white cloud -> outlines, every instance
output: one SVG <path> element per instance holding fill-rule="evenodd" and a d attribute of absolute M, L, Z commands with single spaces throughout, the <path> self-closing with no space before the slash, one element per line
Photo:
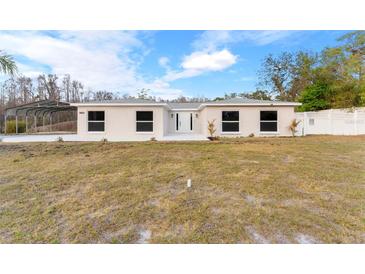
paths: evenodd
<path fill-rule="evenodd" d="M 158 61 L 159 65 L 164 68 L 167 69 L 169 68 L 169 63 L 170 61 L 168 57 L 162 56 L 164 57 L 160 57 Z"/>
<path fill-rule="evenodd" d="M 238 57 L 231 53 L 227 48 L 230 44 L 245 42 L 253 43 L 257 45 L 265 45 L 279 41 L 293 34 L 293 31 L 228 31 L 224 30 L 222 31 L 205 31 L 198 36 L 196 40 L 192 42 L 193 52 L 184 58 L 181 64 L 182 70 L 178 71 L 171 70 L 167 64 L 167 60 L 160 58 L 159 62 L 161 66 L 166 68 L 166 75 L 162 79 L 169 82 L 179 79 L 195 77 L 210 71 L 221 71 L 234 65 L 237 61 Z"/>
<path fill-rule="evenodd" d="M 163 78 L 164 81 L 173 81 L 178 79 L 194 77 L 210 71 L 221 71 L 231 66 L 236 63 L 238 57 L 234 55 L 228 50 L 225 49 L 223 50 L 210 53 L 204 52 L 194 52 L 187 56 L 185 56 L 181 65 L 183 69 L 182 71 L 168 71 L 166 75 Z"/>
<path fill-rule="evenodd" d="M 187 70 L 193 70 L 214 71 L 219 71 L 224 69 L 232 65 L 236 62 L 237 56 L 235 56 L 230 52 L 225 49 L 224 50 L 211 53 L 195 52 L 190 55 L 185 57 L 183 62 L 182 67 Z"/>
<path fill-rule="evenodd" d="M 202 51 L 209 51 L 207 52 L 218 50 L 216 49 L 222 46 L 233 42 L 234 38 L 232 34 L 232 31 L 205 31 L 194 41 L 193 41 L 192 45 L 195 50 Z"/>
<path fill-rule="evenodd" d="M 39 76 L 39 75 L 44 73 L 41 68 L 36 67 L 27 65 L 26 64 L 18 63 L 17 66 L 19 71 L 21 75 L 24 75 L 28 77 L 35 78 Z"/>
<path fill-rule="evenodd" d="M 157 79 L 150 84 L 148 84 L 147 83 L 146 88 L 153 90 L 153 96 L 157 97 L 155 98 L 173 99 L 177 98 L 182 95 L 183 95 L 183 92 L 179 89 L 171 88 L 169 83 L 166 82 L 162 80 Z"/>
<path fill-rule="evenodd" d="M 205 31 L 191 44 L 195 50 L 200 50 L 209 51 L 216 50 L 223 46 L 226 47 L 227 45 L 242 42 L 246 42 L 253 43 L 257 45 L 265 45 L 273 43 L 281 40 L 290 36 L 296 32 L 294 31 L 267 30 L 265 31 Z"/>
<path fill-rule="evenodd" d="M 98 89 L 105 89 L 121 93 L 135 94 L 137 89 L 146 88 L 151 89 L 151 95 L 172 98 L 182 95 L 182 91 L 171 87 L 169 82 L 179 79 L 194 77 L 210 72 L 222 71 L 231 67 L 237 62 L 238 57 L 227 47 L 232 44 L 245 41 L 259 45 L 263 45 L 283 40 L 294 32 L 288 31 L 205 31 L 192 43 L 193 51 L 183 58 L 178 69 L 173 69 L 169 58 L 163 56 L 159 58 L 158 64 L 166 70 L 165 75 L 159 79 L 150 81 L 139 73 L 139 67 L 150 50 L 142 40 L 140 35 L 149 35 L 144 32 L 128 31 L 59 31 L 55 32 L 33 31 L 1 31 L 0 36 L 0 47 L 11 54 L 16 56 L 21 73 L 33 77 L 41 73 L 69 74 L 74 78 L 84 83 L 87 88 Z"/>
<path fill-rule="evenodd" d="M 182 91 L 165 86 L 157 85 L 153 82 L 146 81 L 137 72 L 139 64 L 148 50 L 138 36 L 138 33 L 133 31 L 63 31 L 50 33 L 38 32 L 15 31 L 13 32 L 3 32 L 0 36 L 0 47 L 10 54 L 21 57 L 18 61 L 20 72 L 28 76 L 33 77 L 38 73 L 39 69 L 33 70 L 34 64 L 49 67 L 51 72 L 59 75 L 70 74 L 73 78 L 82 82 L 88 87 L 95 89 L 105 89 L 121 93 L 126 93 L 135 94 L 136 90 L 142 88 L 151 88 L 151 95 L 155 96 L 160 95 L 170 96 L 169 91 L 173 95 L 179 94 L 180 95 Z"/>
<path fill-rule="evenodd" d="M 294 31 L 287 31 L 273 30 L 270 30 L 266 31 L 250 31 L 244 32 L 241 34 L 244 40 L 248 40 L 255 43 L 259 45 L 265 45 L 273 43 L 281 40 L 290 36 L 296 32 Z"/>
<path fill-rule="evenodd" d="M 233 55 L 227 48 L 228 45 L 241 42 L 249 42 L 258 45 L 266 45 L 283 39 L 291 35 L 292 35 L 293 31 L 224 31 L 204 31 L 192 44 L 192 46 L 195 51 L 184 58 L 181 67 L 184 69 L 180 71 L 175 71 L 168 69 L 166 74 L 162 79 L 165 81 L 173 81 L 178 79 L 194 77 L 210 71 L 221 71 L 232 66 L 237 62 L 238 56 Z M 252 77 L 247 77 L 240 80 L 245 81 L 252 80 Z"/>

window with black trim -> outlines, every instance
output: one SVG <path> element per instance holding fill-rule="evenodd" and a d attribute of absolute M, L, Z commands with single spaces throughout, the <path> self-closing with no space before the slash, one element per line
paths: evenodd
<path fill-rule="evenodd" d="M 278 131 L 277 122 L 277 111 L 260 111 L 260 131 L 263 132 L 276 132 Z"/>
<path fill-rule="evenodd" d="M 222 132 L 238 132 L 239 130 L 239 111 L 222 111 Z"/>
<path fill-rule="evenodd" d="M 101 132 L 105 131 L 105 112 L 103 111 L 88 111 L 88 131 L 91 132 Z"/>
<path fill-rule="evenodd" d="M 139 132 L 153 132 L 153 111 L 137 111 L 136 114 L 136 131 Z"/>

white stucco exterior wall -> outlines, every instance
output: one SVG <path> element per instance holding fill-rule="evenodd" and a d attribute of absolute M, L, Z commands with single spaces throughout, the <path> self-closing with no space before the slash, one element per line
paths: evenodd
<path fill-rule="evenodd" d="M 291 131 L 289 130 L 289 126 L 292 120 L 296 118 L 293 106 L 282 106 L 278 107 L 270 106 L 238 106 L 236 107 L 232 106 L 226 107 L 214 106 L 208 106 L 202 110 L 200 115 L 202 119 L 201 123 L 203 127 L 202 133 L 207 136 L 209 135 L 207 130 L 208 122 L 215 119 L 215 123 L 217 130 L 215 135 L 222 136 L 247 136 L 252 133 L 256 136 L 291 136 Z M 260 133 L 260 111 L 271 111 L 269 110 L 277 111 L 278 115 L 278 133 Z M 239 132 L 235 133 L 226 133 L 222 132 L 222 111 L 239 111 L 239 117 L 240 121 L 239 128 Z"/>
<path fill-rule="evenodd" d="M 78 127 L 77 134 L 81 137 L 85 137 L 87 140 L 90 136 L 96 138 L 100 135 L 100 139 L 105 138 L 111 141 L 121 141 L 125 140 L 128 141 L 149 140 L 153 137 L 157 138 L 161 138 L 166 130 L 164 127 L 167 116 L 167 109 L 160 106 L 87 106 L 78 106 L 78 119 L 77 123 Z M 105 111 L 105 132 L 88 132 L 88 111 Z M 136 111 L 153 111 L 153 132 L 136 132 Z"/>
<path fill-rule="evenodd" d="M 163 106 L 78 106 L 78 138 L 87 140 L 91 138 L 94 140 L 100 140 L 105 138 L 111 141 L 138 141 L 149 140 L 153 137 L 160 140 L 163 136 L 180 133 L 176 132 L 175 118 L 175 112 Z M 256 136 L 290 136 L 291 132 L 288 128 L 292 120 L 296 118 L 293 106 L 207 106 L 199 111 L 186 111 L 193 114 L 193 130 L 190 134 L 201 134 L 204 136 L 209 136 L 207 128 L 208 122 L 215 119 L 215 123 L 217 130 L 215 135 L 231 137 L 242 136 L 247 136 L 252 133 Z M 260 133 L 260 110 L 274 110 L 278 112 L 278 133 Z M 222 111 L 239 111 L 240 122 L 239 127 L 239 132 L 226 134 L 222 132 Z M 153 128 L 153 132 L 136 132 L 136 111 L 153 111 L 154 123 Z M 105 111 L 105 132 L 88 132 L 88 111 Z"/>

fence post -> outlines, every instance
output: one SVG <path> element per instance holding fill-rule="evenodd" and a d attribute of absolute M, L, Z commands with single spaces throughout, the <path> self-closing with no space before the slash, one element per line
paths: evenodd
<path fill-rule="evenodd" d="M 303 136 L 306 136 L 307 132 L 306 133 L 307 123 L 307 112 L 304 112 L 303 119 Z"/>

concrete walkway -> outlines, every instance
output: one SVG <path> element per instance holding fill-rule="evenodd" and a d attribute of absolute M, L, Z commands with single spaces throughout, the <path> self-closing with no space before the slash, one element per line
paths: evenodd
<path fill-rule="evenodd" d="M 53 142 L 57 141 L 61 137 L 65 142 L 94 141 L 101 141 L 103 138 L 103 136 L 88 136 L 87 138 L 78 136 L 77 134 L 56 134 L 52 135 L 48 134 L 43 135 L 39 134 L 33 135 L 0 135 L 0 142 L 4 142 L 8 143 L 13 142 Z M 207 138 L 202 135 L 194 134 L 178 134 L 174 135 L 168 135 L 156 140 L 161 141 L 207 141 Z M 107 141 L 136 141 L 129 139 L 122 138 L 115 140 L 114 138 Z"/>
<path fill-rule="evenodd" d="M 34 135 L 9 135 L 3 136 L 5 135 L 0 135 L 0 140 L 3 142 L 49 142 L 58 141 L 59 137 L 60 137 L 65 141 L 81 141 L 76 134 L 60 134 L 54 135 L 46 134 L 42 135 L 40 134 L 36 134 Z"/>

